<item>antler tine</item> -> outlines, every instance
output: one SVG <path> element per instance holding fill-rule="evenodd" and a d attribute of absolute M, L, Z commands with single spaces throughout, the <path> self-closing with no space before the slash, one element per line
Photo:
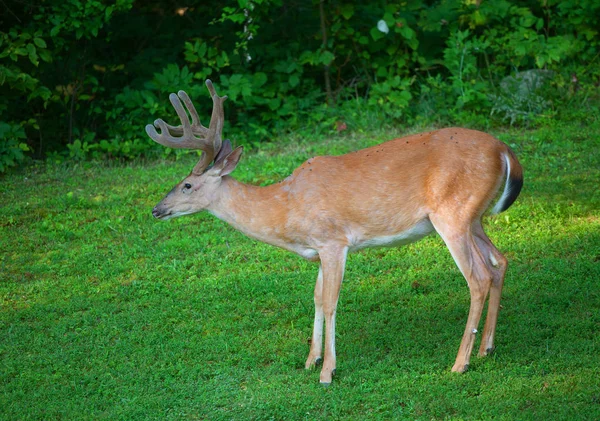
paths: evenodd
<path fill-rule="evenodd" d="M 204 153 L 200 161 L 193 170 L 194 174 L 202 171 L 209 166 L 221 148 L 222 142 L 221 135 L 224 124 L 223 102 L 227 99 L 227 95 L 220 98 L 210 80 L 206 80 L 206 84 L 213 101 L 213 108 L 209 128 L 202 126 L 197 112 L 187 93 L 181 90 L 177 95 L 173 93 L 169 96 L 170 101 L 175 109 L 182 124 L 178 126 L 172 126 L 159 119 L 154 122 L 154 126 L 146 125 L 146 133 L 156 142 L 168 147 L 190 149 L 201 149 Z M 191 124 L 188 116 L 181 101 L 183 101 L 191 117 Z M 160 128 L 160 134 L 156 129 Z"/>
<path fill-rule="evenodd" d="M 178 91 L 179 98 L 183 101 L 191 116 L 192 120 L 191 128 L 193 133 L 197 135 L 201 135 L 206 136 L 208 133 L 208 129 L 202 125 L 199 119 L 199 116 L 191 100 L 186 92 L 182 90 Z"/>
<path fill-rule="evenodd" d="M 207 79 L 205 83 L 213 100 L 213 108 L 211 116 L 211 120 L 209 126 L 209 131 L 215 134 L 215 151 L 221 150 L 220 149 L 222 142 L 221 136 L 224 123 L 224 116 L 223 105 L 224 101 L 229 97 L 226 96 L 220 97 L 217 93 L 210 79 Z"/>
<path fill-rule="evenodd" d="M 171 103 L 175 109 L 179 117 L 182 124 L 179 126 L 172 126 L 160 119 L 155 120 L 154 127 L 151 125 L 146 125 L 146 132 L 156 142 L 168 147 L 186 149 L 206 149 L 204 139 L 195 137 L 194 132 L 190 124 L 189 119 L 177 95 L 171 93 L 169 97 Z M 197 114 L 193 119 L 195 123 L 198 119 Z M 155 127 L 160 128 L 160 134 L 156 131 Z M 177 137 L 173 135 L 182 135 Z"/>
<path fill-rule="evenodd" d="M 213 108 L 209 125 L 206 136 L 209 142 L 212 142 L 212 146 L 214 153 L 209 159 L 209 155 L 205 153 L 199 163 L 194 168 L 192 172 L 195 173 L 200 173 L 212 163 L 212 161 L 217 155 L 222 145 L 222 131 L 224 124 L 224 115 L 223 104 L 227 97 L 227 96 L 220 97 L 217 93 L 210 79 L 206 79 L 205 83 L 213 100 Z M 187 97 L 186 93 L 180 90 L 180 96 L 188 105 L 189 98 L 185 98 L 181 95 L 182 93 Z"/>

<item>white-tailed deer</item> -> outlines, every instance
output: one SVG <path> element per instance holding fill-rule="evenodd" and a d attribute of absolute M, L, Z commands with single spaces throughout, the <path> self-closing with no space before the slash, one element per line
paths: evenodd
<path fill-rule="evenodd" d="M 158 119 L 154 124 L 161 132 L 147 124 L 146 131 L 153 140 L 168 147 L 198 149 L 204 152 L 199 162 L 188 176 L 171 190 L 152 212 L 156 218 L 167 219 L 206 210 L 251 237 L 296 253 L 308 260 L 321 262 L 314 292 L 315 313 L 313 332 L 306 368 L 311 368 L 322 360 L 320 383 L 329 384 L 336 369 L 335 338 L 336 308 L 348 252 L 370 247 L 404 245 L 418 240 L 436 230 L 443 239 L 469 286 L 471 298 L 469 314 L 453 371 L 464 372 L 468 367 L 484 303 L 489 293 L 488 310 L 479 351 L 480 356 L 490 354 L 494 347 L 494 336 L 507 261 L 484 233 L 481 218 L 505 180 L 503 193 L 491 212 L 498 213 L 507 209 L 519 195 L 523 182 L 522 167 L 509 147 L 488 134 L 460 128 L 449 128 L 408 136 L 341 156 L 312 157 L 280 183 L 264 187 L 246 185 L 229 176 L 239 162 L 243 148 L 232 149 L 230 141 L 220 139 L 224 122 L 223 103 L 227 96 L 219 97 L 208 79 L 206 83 L 213 100 L 212 117 L 208 128 L 201 125 L 196 111 L 185 91 L 170 95 L 170 99 L 183 125 L 173 127 Z M 184 102 L 191 116 L 191 124 L 179 98 Z M 325 323 L 325 347 L 323 353 L 323 323 Z"/>

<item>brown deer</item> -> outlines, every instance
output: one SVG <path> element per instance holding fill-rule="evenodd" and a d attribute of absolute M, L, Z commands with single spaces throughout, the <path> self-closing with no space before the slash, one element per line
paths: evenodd
<path fill-rule="evenodd" d="M 167 147 L 199 149 L 204 153 L 191 173 L 172 189 L 152 211 L 155 217 L 163 220 L 206 210 L 251 237 L 296 253 L 306 259 L 320 263 L 314 294 L 315 312 L 313 332 L 306 368 L 311 368 L 322 361 L 320 382 L 329 385 L 336 368 L 335 339 L 336 308 L 348 253 L 369 247 L 404 245 L 419 240 L 435 230 L 441 236 L 470 287 L 471 302 L 466 326 L 452 371 L 464 372 L 468 367 L 484 303 L 489 293 L 489 303 L 479 354 L 483 356 L 493 352 L 495 331 L 507 260 L 496 248 L 484 232 L 481 219 L 506 178 L 503 192 L 491 212 L 498 213 L 507 209 L 519 195 L 523 181 L 522 168 L 510 147 L 486 133 L 460 128 L 448 128 L 409 136 L 340 156 L 324 156 L 311 158 L 280 183 L 264 187 L 244 184 L 229 176 L 240 160 L 243 148 L 232 149 L 230 141 L 220 139 L 224 121 L 223 103 L 227 96 L 219 97 L 209 79 L 206 83 L 213 100 L 212 117 L 208 128 L 202 126 L 194 106 L 184 91 L 169 96 L 182 124 L 176 127 L 168 125 L 161 119 L 155 121 L 154 126 L 161 129 L 160 133 L 151 125 L 146 126 L 147 133 L 155 141 Z M 184 102 L 191 116 L 191 124 L 180 100 Z M 323 325 L 325 321 L 325 345 L 323 353 Z"/>

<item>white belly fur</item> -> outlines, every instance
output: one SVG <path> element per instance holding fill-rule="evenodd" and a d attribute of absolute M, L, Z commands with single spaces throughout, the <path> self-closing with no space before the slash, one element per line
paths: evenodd
<path fill-rule="evenodd" d="M 349 250 L 351 252 L 366 248 L 381 247 L 388 247 L 404 245 L 418 241 L 432 232 L 435 229 L 429 220 L 425 219 L 416 224 L 407 230 L 393 235 L 362 239 L 354 239 L 351 243 Z"/>

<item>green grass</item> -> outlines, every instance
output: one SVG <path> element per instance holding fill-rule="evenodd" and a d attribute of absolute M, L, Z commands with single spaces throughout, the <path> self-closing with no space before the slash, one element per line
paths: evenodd
<path fill-rule="evenodd" d="M 122 166 L 91 164 L 31 168 L 0 180 L 0 418 L 8 420 L 51 419 L 229 420 L 498 419 L 514 420 L 565 419 L 600 419 L 600 122 L 587 125 L 557 123 L 550 128 L 493 133 L 515 149 L 525 169 L 525 188 L 511 210 L 485 222 L 489 236 L 510 260 L 498 325 L 496 354 L 484 359 L 475 358 L 465 375 L 450 373 L 467 317 L 469 296 L 466 284 L 438 236 L 403 248 L 371 250 L 350 256 L 341 295 L 337 323 L 338 371 L 331 388 L 320 387 L 317 371 L 304 371 L 313 316 L 312 295 L 317 266 L 287 252 L 250 240 L 206 213 L 167 222 L 154 221 L 149 211 L 195 164 L 191 156 L 176 162 Z M 235 174 L 242 180 L 264 184 L 284 178 L 295 166 L 314 154 L 342 153 L 394 137 L 381 132 L 373 138 L 358 135 L 325 141 L 294 141 L 246 155 Z"/>

